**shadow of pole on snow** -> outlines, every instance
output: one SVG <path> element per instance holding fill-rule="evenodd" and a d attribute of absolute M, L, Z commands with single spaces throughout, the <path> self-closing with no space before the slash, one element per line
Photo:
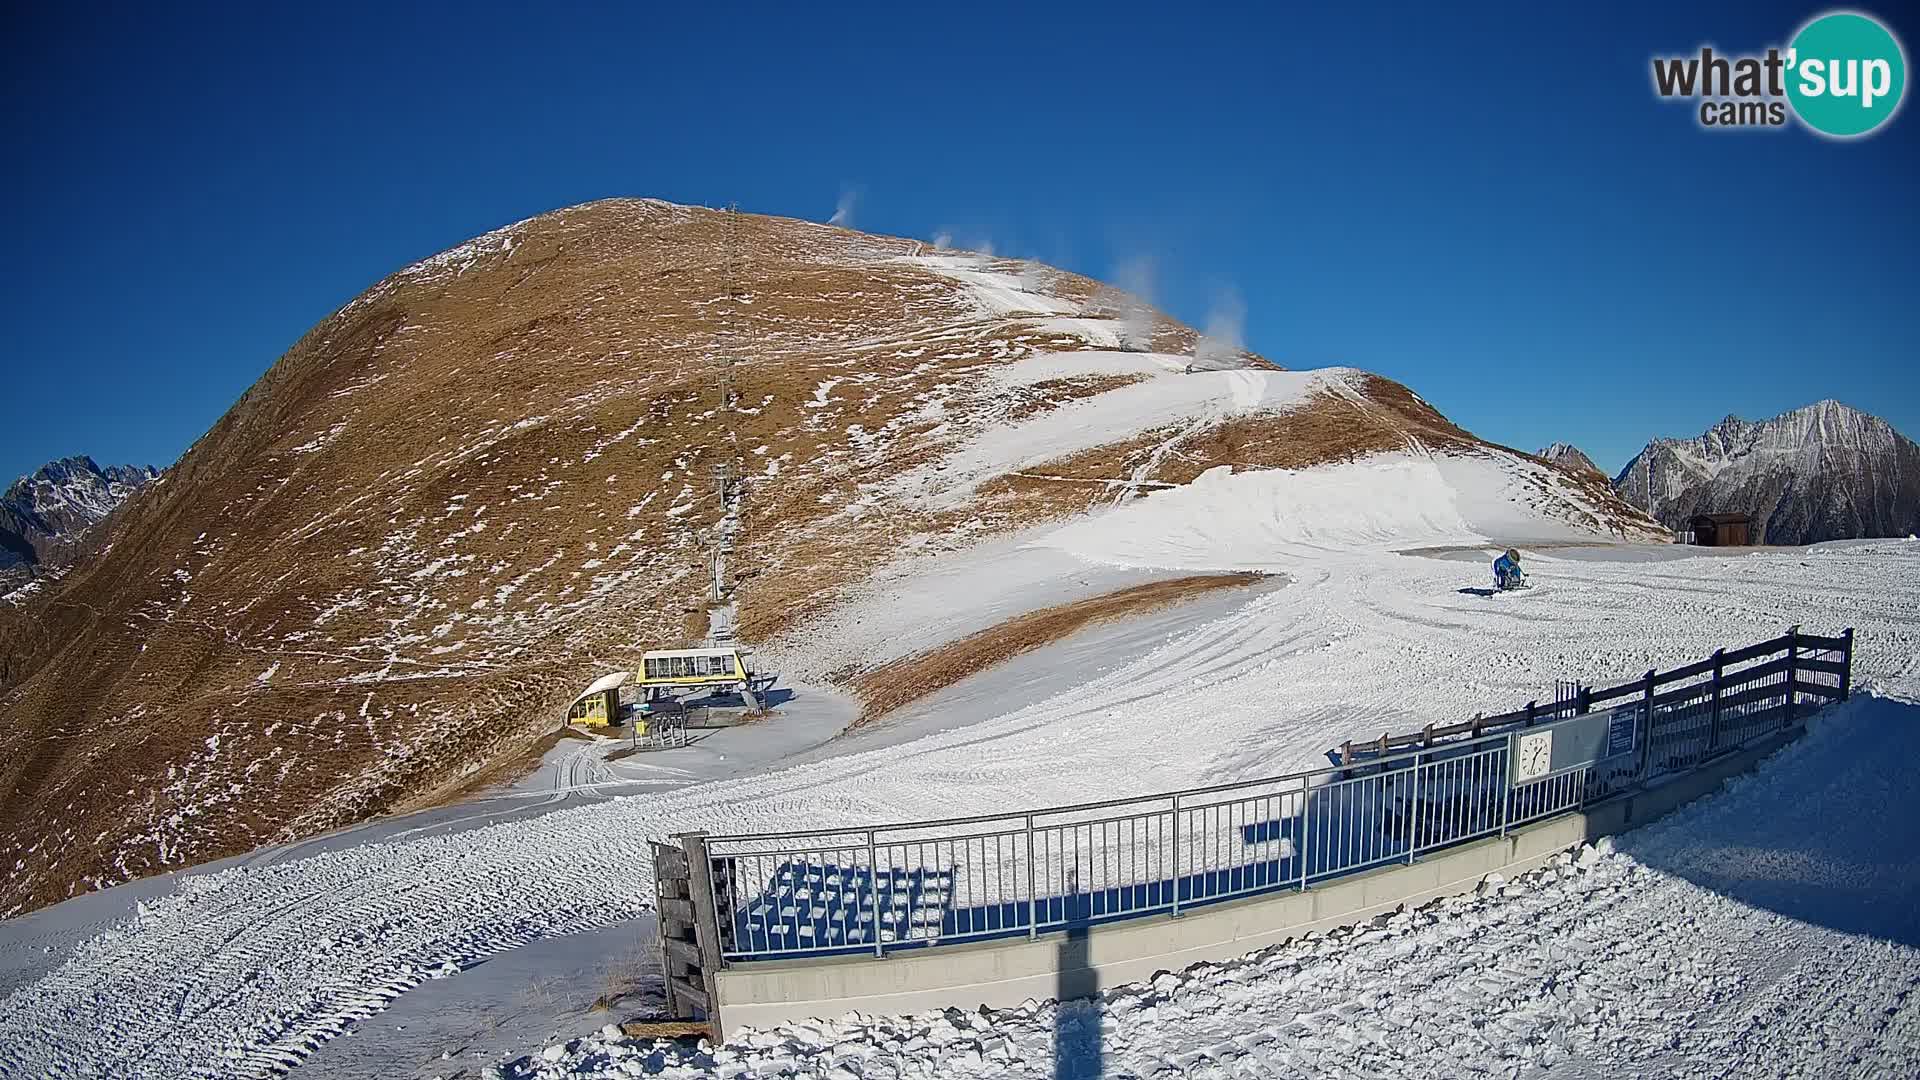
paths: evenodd
<path fill-rule="evenodd" d="M 1056 971 L 1055 1080 L 1094 1080 L 1104 1074 L 1098 995 L 1100 987 L 1098 972 L 1092 966 L 1089 946 L 1091 897 L 1078 891 L 1077 871 L 1068 871 L 1065 901 L 1067 928 L 1058 945 Z"/>

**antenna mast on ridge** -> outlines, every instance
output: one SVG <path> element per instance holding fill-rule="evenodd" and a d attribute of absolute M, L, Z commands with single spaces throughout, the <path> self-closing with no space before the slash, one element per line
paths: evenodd
<path fill-rule="evenodd" d="M 742 299 L 742 272 L 739 236 L 739 212 L 736 203 L 730 203 L 726 212 L 724 232 L 723 274 L 726 294 L 718 337 L 720 346 L 718 386 L 721 410 L 732 411 L 737 391 L 734 380 L 735 366 L 738 362 L 737 309 Z M 729 420 L 728 427 L 731 436 L 733 427 Z"/>
<path fill-rule="evenodd" d="M 712 534 L 709 558 L 711 577 L 708 643 L 715 646 L 733 642 L 736 611 L 728 562 L 740 524 L 740 503 L 744 495 L 736 465 L 739 447 L 735 405 L 739 394 L 734 374 L 740 359 L 739 308 L 744 298 L 742 258 L 738 204 L 728 204 L 723 231 L 723 274 L 725 295 L 715 335 L 719 413 L 725 426 L 725 442 L 719 458 L 712 463 L 711 472 L 721 516 Z"/>

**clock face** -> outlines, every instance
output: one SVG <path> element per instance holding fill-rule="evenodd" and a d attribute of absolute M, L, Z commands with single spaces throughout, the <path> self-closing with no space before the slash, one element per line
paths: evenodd
<path fill-rule="evenodd" d="M 1550 770 L 1552 755 L 1552 730 L 1522 734 L 1517 741 L 1515 764 L 1515 780 L 1523 782 L 1544 777 Z"/>

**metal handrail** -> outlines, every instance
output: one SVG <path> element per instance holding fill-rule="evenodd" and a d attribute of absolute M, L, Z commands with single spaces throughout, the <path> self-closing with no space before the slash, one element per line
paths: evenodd
<path fill-rule="evenodd" d="M 1800 635 L 1795 627 L 1786 636 L 1675 670 L 1712 674 L 1712 682 L 1662 692 L 1656 671 L 1608 698 L 1640 695 L 1606 711 L 1635 710 L 1635 751 L 1524 785 L 1510 781 L 1508 751 L 1515 728 L 1411 748 L 1363 760 L 1172 791 L 981 815 L 773 833 L 702 836 L 702 849 L 728 894 L 704 897 L 720 937 L 748 936 L 721 950 L 723 959 L 805 955 L 861 949 L 921 947 L 1169 911 L 1311 883 L 1424 854 L 1571 811 L 1665 773 L 1685 771 L 1796 722 L 1799 700 L 1844 698 L 1850 685 L 1852 639 Z M 1785 649 L 1787 658 L 1728 672 L 1728 658 L 1757 659 Z M 1543 721 L 1567 715 L 1558 701 L 1553 711 L 1527 711 Z M 1210 798 L 1258 788 L 1270 790 L 1238 798 Z M 1582 694 L 1575 709 L 1583 713 L 1595 695 Z"/>
<path fill-rule="evenodd" d="M 1346 766 L 1331 765 L 1272 776 L 1191 788 L 1075 804 L 1037 807 L 977 816 L 870 824 L 854 826 L 753 834 L 709 835 L 708 843 L 785 839 L 804 839 L 824 836 L 853 835 L 897 829 L 945 828 L 1046 815 L 1069 814 L 1162 800 L 1180 799 L 1354 771 L 1363 768 L 1373 771 L 1412 758 L 1429 757 L 1440 749 L 1452 753 L 1484 744 L 1507 742 L 1508 733 L 1499 733 L 1472 740 L 1462 740 L 1376 758 Z M 1077 825 L 1122 820 L 1131 815 L 1073 823 Z"/>

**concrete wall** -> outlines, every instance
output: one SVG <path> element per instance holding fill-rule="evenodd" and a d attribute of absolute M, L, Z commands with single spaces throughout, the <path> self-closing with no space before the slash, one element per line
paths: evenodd
<path fill-rule="evenodd" d="M 717 972 L 717 1022 L 724 1034 L 812 1018 L 836 1018 L 852 1012 L 902 1014 L 949 1007 L 1012 1006 L 1026 999 L 1071 999 L 1201 962 L 1231 959 L 1315 930 L 1356 923 L 1404 905 L 1416 907 L 1438 897 L 1470 891 L 1490 872 L 1511 876 L 1540 867 L 1557 853 L 1589 840 L 1639 826 L 1717 789 L 1726 778 L 1748 770 L 1803 729 L 1796 728 L 1653 788 L 1616 797 L 1586 810 L 1515 829 L 1505 835 L 1426 854 L 1411 864 L 1395 864 L 1290 891 L 1206 906 L 1176 916 L 1158 915 L 1024 938 L 908 950 L 880 958 L 852 957 L 739 963 Z"/>

